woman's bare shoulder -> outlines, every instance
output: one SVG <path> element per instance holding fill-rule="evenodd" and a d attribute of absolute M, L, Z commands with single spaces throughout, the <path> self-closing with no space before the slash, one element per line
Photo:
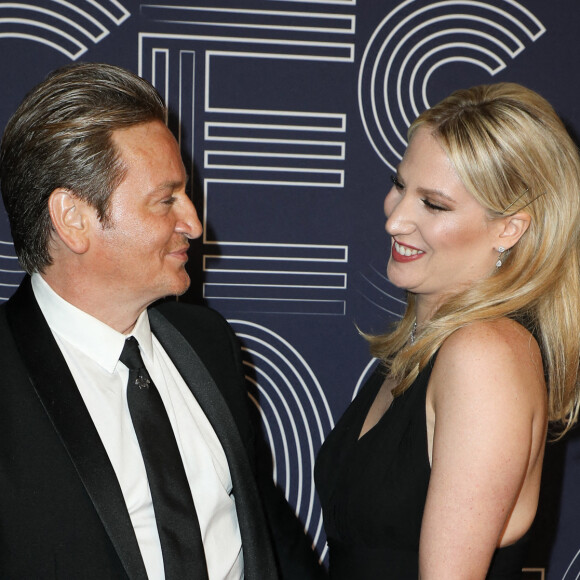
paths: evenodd
<path fill-rule="evenodd" d="M 474 348 L 483 347 L 486 353 L 492 352 L 497 355 L 521 355 L 524 350 L 532 356 L 540 355 L 538 344 L 532 334 L 524 327 L 513 319 L 503 318 L 491 321 L 478 321 L 467 325 L 458 329 L 446 339 L 441 348 L 441 352 L 446 356 L 468 355 Z"/>
<path fill-rule="evenodd" d="M 450 394 L 456 389 L 460 389 L 462 394 L 471 393 L 477 399 L 482 396 L 497 396 L 501 400 L 515 404 L 515 398 L 533 399 L 543 396 L 545 389 L 542 360 L 539 346 L 531 333 L 520 324 L 512 319 L 503 318 L 492 321 L 475 322 L 459 329 L 446 339 L 440 349 L 432 375 L 435 397 L 443 390 Z"/>

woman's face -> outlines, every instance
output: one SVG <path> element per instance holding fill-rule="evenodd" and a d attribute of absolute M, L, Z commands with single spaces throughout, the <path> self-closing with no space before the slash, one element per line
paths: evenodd
<path fill-rule="evenodd" d="M 387 270 L 388 278 L 393 284 L 417 295 L 417 306 L 423 317 L 431 315 L 446 295 L 453 294 L 489 274 L 497 262 L 501 220 L 493 221 L 489 219 L 484 209 L 466 189 L 460 180 L 451 162 L 427 126 L 416 131 L 398 168 L 394 183 L 384 202 L 384 209 L 387 217 L 386 230 L 391 236 L 391 253 Z"/>

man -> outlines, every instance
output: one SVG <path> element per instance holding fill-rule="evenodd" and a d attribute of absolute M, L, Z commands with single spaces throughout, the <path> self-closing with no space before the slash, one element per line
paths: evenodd
<path fill-rule="evenodd" d="M 186 191 L 187 178 L 176 141 L 165 125 L 166 109 L 154 88 L 125 69 L 86 63 L 57 70 L 29 94 L 8 123 L 0 150 L 0 184 L 18 258 L 29 275 L 0 312 L 1 403 L 0 408 L 0 576 L 7 578 L 161 578 L 277 579 L 277 564 L 263 510 L 283 511 L 266 484 L 257 491 L 252 439 L 238 345 L 230 328 L 220 316 L 208 309 L 171 303 L 149 311 L 147 307 L 162 297 L 184 294 L 190 283 L 185 269 L 189 240 L 200 237 L 203 229 Z M 275 530 L 282 570 L 289 566 L 303 578 L 317 575 L 298 537 L 284 545 L 285 534 Z"/>

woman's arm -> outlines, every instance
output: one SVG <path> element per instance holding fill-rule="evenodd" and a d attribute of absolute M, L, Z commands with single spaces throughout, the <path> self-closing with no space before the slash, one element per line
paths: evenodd
<path fill-rule="evenodd" d="M 489 323 L 476 323 L 455 332 L 441 347 L 430 380 L 427 402 L 435 416 L 432 438 L 432 470 L 422 526 L 420 545 L 420 580 L 484 579 L 495 548 L 501 543 L 511 543 L 523 535 L 533 520 L 537 504 L 546 421 L 546 396 L 539 349 L 531 335 L 515 322 L 505 319 Z"/>

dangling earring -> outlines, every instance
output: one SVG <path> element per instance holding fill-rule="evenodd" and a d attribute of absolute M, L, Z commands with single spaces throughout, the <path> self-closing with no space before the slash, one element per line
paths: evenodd
<path fill-rule="evenodd" d="M 496 264 L 495 264 L 497 268 L 500 268 L 502 265 L 502 254 L 507 250 L 502 246 L 501 245 L 498 249 L 499 255 Z"/>

